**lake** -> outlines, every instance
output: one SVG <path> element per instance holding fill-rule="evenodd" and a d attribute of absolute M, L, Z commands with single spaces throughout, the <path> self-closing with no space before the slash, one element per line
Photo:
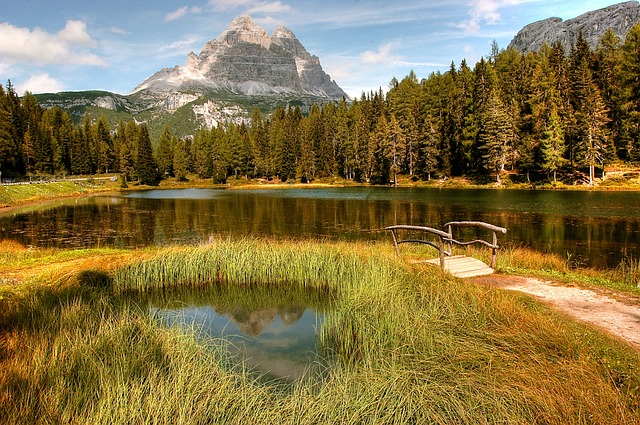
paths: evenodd
<path fill-rule="evenodd" d="M 39 247 L 83 248 L 94 247 L 136 248 L 150 245 L 197 244 L 219 237 L 264 236 L 280 238 L 314 238 L 332 240 L 390 240 L 390 234 L 383 229 L 392 224 L 412 224 L 441 228 L 444 223 L 454 220 L 472 220 L 483 221 L 507 228 L 509 233 L 500 236 L 500 244 L 526 246 L 540 251 L 557 253 L 581 265 L 599 267 L 615 267 L 625 254 L 637 258 L 640 229 L 640 194 L 632 192 L 497 190 L 485 189 L 463 189 L 348 187 L 336 188 L 234 190 L 218 189 L 180 189 L 139 191 L 57 201 L 40 207 L 14 211 L 0 215 L 0 237 Z"/>

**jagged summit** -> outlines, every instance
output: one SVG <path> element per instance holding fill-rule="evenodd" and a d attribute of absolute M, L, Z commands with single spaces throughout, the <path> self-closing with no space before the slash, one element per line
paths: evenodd
<path fill-rule="evenodd" d="M 318 58 L 309 54 L 293 33 L 279 24 L 271 36 L 248 16 L 244 15 L 234 19 L 226 30 L 221 33 L 219 37 L 206 43 L 199 55 L 189 52 L 185 65 L 161 70 L 147 79 L 136 88 L 133 93 L 143 93 L 149 96 L 171 95 L 177 92 L 204 92 L 227 91 L 249 95 L 262 94 L 262 95 L 287 93 L 292 94 L 298 93 L 336 100 L 346 97 L 344 91 L 323 71 Z"/>
<path fill-rule="evenodd" d="M 617 36 L 624 40 L 631 27 L 640 21 L 640 4 L 636 1 L 629 1 L 616 4 L 597 10 L 588 12 L 575 18 L 564 21 L 557 17 L 552 17 L 526 25 L 517 34 L 509 45 L 522 53 L 534 52 L 539 50 L 544 43 L 551 45 L 557 42 L 561 43 L 566 53 L 570 52 L 571 47 L 577 41 L 578 35 L 581 31 L 591 48 L 595 48 L 600 39 L 607 29 L 611 28 Z"/>
<path fill-rule="evenodd" d="M 270 38 L 267 32 L 262 28 L 256 25 L 248 15 L 244 15 L 234 19 L 226 30 L 222 33 L 218 39 L 218 41 L 223 41 L 229 45 L 236 44 L 242 42 L 261 45 L 267 49 L 270 47 Z"/>

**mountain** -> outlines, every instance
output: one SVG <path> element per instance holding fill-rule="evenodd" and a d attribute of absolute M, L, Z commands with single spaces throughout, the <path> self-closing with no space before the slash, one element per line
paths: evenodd
<path fill-rule="evenodd" d="M 600 39 L 607 29 L 611 28 L 617 36 L 624 40 L 627 33 L 636 23 L 640 22 L 640 4 L 636 1 L 628 1 L 583 14 L 573 19 L 564 21 L 560 18 L 553 17 L 529 24 L 520 30 L 509 45 L 522 53 L 534 52 L 539 50 L 545 42 L 549 45 L 559 41 L 568 55 L 572 46 L 577 40 L 580 30 L 592 49 L 596 48 Z"/>
<path fill-rule="evenodd" d="M 339 100 L 347 95 L 322 69 L 318 57 L 311 56 L 291 31 L 280 25 L 275 30 L 271 38 L 265 30 L 255 24 L 249 16 L 242 16 L 233 20 L 229 27 L 222 33 L 218 39 L 209 41 L 198 56 L 193 52 L 189 53 L 185 65 L 159 71 L 140 84 L 133 92 L 148 95 L 169 95 L 174 92 L 223 91 L 248 95 L 265 94 L 302 94 L 335 100 Z"/>
<path fill-rule="evenodd" d="M 152 75 L 137 86 L 130 95 L 122 95 L 96 91 L 70 92 L 36 95 L 44 107 L 59 106 L 70 111 L 78 122 L 87 111 L 94 115 L 105 114 L 112 122 L 129 118 L 148 122 L 152 133 L 158 132 L 164 123 L 169 123 L 178 135 L 192 134 L 201 126 L 210 127 L 227 120 L 240 121 L 248 119 L 253 109 L 257 107 L 267 114 L 279 107 L 298 106 L 305 112 L 314 103 L 320 104 L 339 101 L 348 96 L 323 70 L 318 57 L 310 54 L 292 32 L 279 24 L 271 36 L 248 16 L 242 16 L 233 20 L 227 29 L 217 38 L 206 43 L 199 55 L 191 51 L 187 56 L 185 65 L 162 69 Z"/>

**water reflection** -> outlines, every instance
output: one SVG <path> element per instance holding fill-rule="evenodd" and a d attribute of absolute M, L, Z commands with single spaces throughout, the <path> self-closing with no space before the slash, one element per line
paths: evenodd
<path fill-rule="evenodd" d="M 201 329 L 206 336 L 214 338 L 224 338 L 228 343 L 227 348 L 230 354 L 242 361 L 251 370 L 269 378 L 276 378 L 288 381 L 293 381 L 314 375 L 312 366 L 319 361 L 316 351 L 316 340 L 315 333 L 322 321 L 322 314 L 308 308 L 297 312 L 279 312 L 277 308 L 255 311 L 234 312 L 230 314 L 218 311 L 214 305 L 205 307 L 188 307 L 176 310 L 164 309 L 152 309 L 152 314 L 171 324 Z"/>
<path fill-rule="evenodd" d="M 226 349 L 234 362 L 241 368 L 247 368 L 259 378 L 289 382 L 314 378 L 320 374 L 323 362 L 318 353 L 316 335 L 323 323 L 325 314 L 331 310 L 336 294 L 326 290 L 301 289 L 293 286 L 285 290 L 267 286 L 243 287 L 214 287 L 197 290 L 181 289 L 147 294 L 150 314 L 169 325 L 194 329 L 203 337 L 223 341 Z"/>
<path fill-rule="evenodd" d="M 637 257 L 640 227 L 640 196 L 631 192 L 609 192 L 427 189 L 421 188 L 357 188 L 253 190 L 244 191 L 208 189 L 154 190 L 68 201 L 26 212 L 0 216 L 0 237 L 14 239 L 28 245 L 76 248 L 108 246 L 129 248 L 156 245 L 202 243 L 214 235 L 255 236 L 359 240 L 384 239 L 389 237 L 383 227 L 400 223 L 438 227 L 451 220 L 481 220 L 507 228 L 509 233 L 500 239 L 502 243 L 528 246 L 541 251 L 568 255 L 587 266 L 614 267 L 624 252 Z"/>

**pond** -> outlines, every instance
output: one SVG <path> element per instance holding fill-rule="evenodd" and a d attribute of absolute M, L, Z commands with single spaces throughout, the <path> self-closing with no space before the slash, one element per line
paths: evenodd
<path fill-rule="evenodd" d="M 213 342 L 215 347 L 221 347 L 228 355 L 230 368 L 244 369 L 262 381 L 291 383 L 315 378 L 321 375 L 323 360 L 318 341 L 318 336 L 326 313 L 330 310 L 333 298 L 328 294 L 296 290 L 278 290 L 271 288 L 214 288 L 150 295 L 149 308 L 151 316 L 169 326 L 177 326 L 188 329 L 193 329 L 199 338 Z"/>
<path fill-rule="evenodd" d="M 637 258 L 640 239 L 640 194 L 631 192 L 552 191 L 367 187 L 342 188 L 233 190 L 215 189 L 187 189 L 139 191 L 54 202 L 42 207 L 0 215 L 0 238 L 17 240 L 26 245 L 72 248 L 101 247 L 141 247 L 149 245 L 198 244 L 217 237 L 264 236 L 282 238 L 317 238 L 333 240 L 390 240 L 384 227 L 395 224 L 408 224 L 438 227 L 451 220 L 475 220 L 488 222 L 508 229 L 508 233 L 499 239 L 503 245 L 527 246 L 540 251 L 557 253 L 581 265 L 600 267 L 615 267 L 623 256 L 627 255 Z"/>

